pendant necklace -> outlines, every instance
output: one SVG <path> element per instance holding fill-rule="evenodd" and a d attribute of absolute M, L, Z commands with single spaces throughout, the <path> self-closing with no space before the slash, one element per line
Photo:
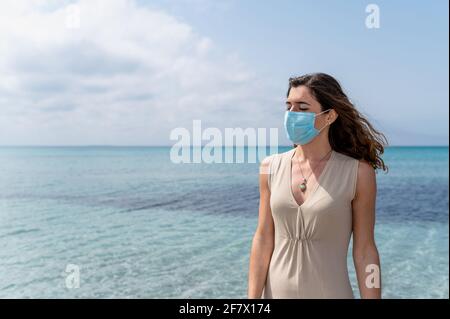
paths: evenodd
<path fill-rule="evenodd" d="M 307 182 L 313 171 L 313 168 L 307 178 L 306 179 L 301 168 L 301 166 L 298 158 L 297 157 L 297 162 L 300 169 L 301 174 L 303 178 L 303 182 L 298 185 L 299 189 L 304 193 L 306 191 L 307 187 Z M 319 164 L 332 150 L 332 149 L 324 155 L 319 161 Z M 317 165 L 316 166 L 317 168 Z"/>

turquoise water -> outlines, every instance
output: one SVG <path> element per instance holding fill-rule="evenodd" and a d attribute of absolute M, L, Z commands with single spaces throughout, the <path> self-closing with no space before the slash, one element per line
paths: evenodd
<path fill-rule="evenodd" d="M 120 298 L 246 298 L 248 260 L 258 212 L 258 164 L 172 164 L 169 158 L 169 147 L 1 147 L 0 153 L 0 297 L 63 298 L 81 297 Z M 376 237 L 382 265 L 384 298 L 449 298 L 449 205 L 449 147 L 390 147 L 383 156 L 390 169 L 388 175 L 380 171 L 377 175 L 378 188 Z M 66 286 L 66 267 L 69 263 L 79 266 L 79 289 Z M 356 297 L 358 293 L 352 262 L 349 255 L 349 269 Z"/>

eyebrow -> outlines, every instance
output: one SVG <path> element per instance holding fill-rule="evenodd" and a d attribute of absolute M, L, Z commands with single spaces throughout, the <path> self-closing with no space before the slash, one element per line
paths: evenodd
<path fill-rule="evenodd" d="M 310 104 L 304 101 L 291 101 L 294 103 L 305 104 L 309 106 L 310 106 Z M 288 100 L 287 99 L 285 103 L 287 104 L 287 105 L 291 103 L 292 102 Z"/>

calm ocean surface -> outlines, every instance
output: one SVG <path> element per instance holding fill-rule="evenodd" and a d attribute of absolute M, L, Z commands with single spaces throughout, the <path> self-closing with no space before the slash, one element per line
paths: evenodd
<path fill-rule="evenodd" d="M 258 164 L 173 164 L 169 157 L 170 147 L 0 147 L 0 297 L 63 298 L 246 298 L 248 263 L 252 237 L 256 227 L 258 210 Z M 381 171 L 377 173 L 378 192 L 376 237 L 382 265 L 384 298 L 449 298 L 449 147 L 389 147 L 382 156 L 389 167 L 388 175 Z M 72 289 L 66 288 L 66 267 L 70 264 L 78 265 L 80 273 L 80 288 Z M 348 263 L 355 296 L 359 297 L 350 251 Z"/>

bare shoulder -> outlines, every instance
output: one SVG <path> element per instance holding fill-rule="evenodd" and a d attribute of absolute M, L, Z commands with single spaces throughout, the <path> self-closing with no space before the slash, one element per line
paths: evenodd
<path fill-rule="evenodd" d="M 272 161 L 275 156 L 280 155 L 278 154 L 272 154 L 267 156 L 261 161 L 261 165 L 267 165 Z"/>
<path fill-rule="evenodd" d="M 280 154 L 272 154 L 267 156 L 261 161 L 260 166 L 260 173 L 263 174 L 268 174 L 269 172 L 271 162 L 273 161 L 275 157 L 279 155 Z"/>
<path fill-rule="evenodd" d="M 356 198 L 361 197 L 361 195 L 367 195 L 371 197 L 375 195 L 376 189 L 376 178 L 375 169 L 371 165 L 371 164 L 364 160 L 358 160 L 358 172 L 357 177 L 356 194 Z"/>
<path fill-rule="evenodd" d="M 364 181 L 368 182 L 373 179 L 375 178 L 375 171 L 371 164 L 364 160 L 358 160 L 359 164 L 358 169 L 358 179 L 360 179 L 360 178 Z"/>

